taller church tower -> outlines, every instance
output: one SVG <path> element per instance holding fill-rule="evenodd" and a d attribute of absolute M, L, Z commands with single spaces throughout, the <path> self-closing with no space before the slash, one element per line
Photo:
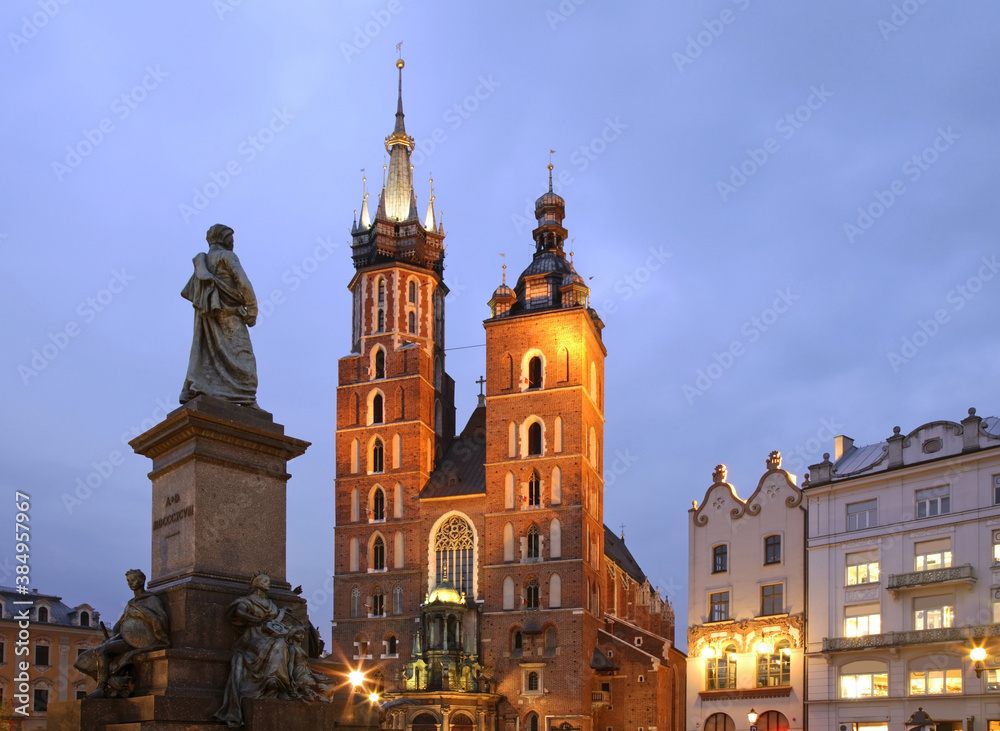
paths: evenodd
<path fill-rule="evenodd" d="M 356 271 L 348 286 L 352 294 L 352 351 L 339 361 L 336 446 L 336 519 L 333 641 L 354 665 L 372 657 L 400 657 L 397 639 L 411 638 L 424 594 L 421 552 L 426 550 L 420 524 L 419 494 L 454 435 L 454 383 L 444 370 L 445 351 L 444 310 L 448 290 L 443 281 L 444 230 L 435 220 L 433 194 L 421 222 L 413 189 L 410 156 L 415 141 L 405 131 L 402 101 L 403 60 L 397 60 L 399 91 L 394 128 L 385 141 L 390 161 L 373 220 L 365 191 L 359 220 L 352 227 L 352 256 Z"/>

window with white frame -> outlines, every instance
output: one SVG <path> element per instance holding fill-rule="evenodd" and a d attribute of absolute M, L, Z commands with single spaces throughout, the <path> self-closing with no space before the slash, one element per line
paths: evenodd
<path fill-rule="evenodd" d="M 879 558 L 877 549 L 861 552 L 847 553 L 846 558 L 846 585 L 852 585 L 874 583 L 879 582 Z"/>
<path fill-rule="evenodd" d="M 530 666 L 522 668 L 523 694 L 542 694 L 543 690 L 543 681 L 542 672 L 545 666 L 532 663 Z"/>
<path fill-rule="evenodd" d="M 730 603 L 730 595 L 729 591 L 710 593 L 709 600 L 710 605 L 709 610 L 709 622 L 724 621 L 730 619 L 729 611 Z"/>
<path fill-rule="evenodd" d="M 783 584 L 779 583 L 775 584 L 770 584 L 761 586 L 761 616 L 780 614 L 784 612 L 783 597 Z"/>
<path fill-rule="evenodd" d="M 728 569 L 728 544 L 721 544 L 713 547 L 713 566 L 712 573 L 717 573 L 726 572 Z"/>
<path fill-rule="evenodd" d="M 713 653 L 706 661 L 706 690 L 736 689 L 737 664 L 736 645 L 729 645 L 717 654 Z"/>
<path fill-rule="evenodd" d="M 950 567 L 952 563 L 951 538 L 943 538 L 937 540 L 918 542 L 914 544 L 914 566 L 916 571 L 927 571 Z"/>
<path fill-rule="evenodd" d="M 880 634 L 880 607 L 878 603 L 847 606 L 845 610 L 845 637 L 855 637 Z"/>
<path fill-rule="evenodd" d="M 952 669 L 932 669 L 911 671 L 909 675 L 909 695 L 962 694 L 962 671 L 960 667 Z"/>
<path fill-rule="evenodd" d="M 1000 691 L 1000 669 L 986 669 L 986 688 L 987 692 L 996 692 Z"/>
<path fill-rule="evenodd" d="M 991 604 L 992 612 L 992 622 L 996 624 L 1000 623 L 1000 589 L 998 589 L 993 591 Z"/>
<path fill-rule="evenodd" d="M 1000 475 L 994 475 L 993 478 L 994 504 L 1000 505 Z"/>
<path fill-rule="evenodd" d="M 865 501 L 847 505 L 847 530 L 852 531 L 861 530 L 877 526 L 877 500 L 872 499 Z"/>
<path fill-rule="evenodd" d="M 888 696 L 888 675 L 886 663 L 872 660 L 862 660 L 845 664 L 839 670 L 840 688 L 840 697 L 852 699 Z"/>
<path fill-rule="evenodd" d="M 922 518 L 945 514 L 950 512 L 950 486 L 945 485 L 917 490 L 915 494 L 916 504 L 916 518 Z"/>
<path fill-rule="evenodd" d="M 951 627 L 954 625 L 954 595 L 937 595 L 926 597 L 918 597 L 913 599 L 913 630 L 936 629 Z"/>

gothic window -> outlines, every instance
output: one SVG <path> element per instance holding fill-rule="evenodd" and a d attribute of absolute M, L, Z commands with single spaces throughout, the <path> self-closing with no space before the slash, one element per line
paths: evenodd
<path fill-rule="evenodd" d="M 557 642 L 557 637 L 555 627 L 550 627 L 545 630 L 544 637 L 544 644 L 545 650 L 555 650 Z"/>
<path fill-rule="evenodd" d="M 397 584 L 393 589 L 393 614 L 400 615 L 403 613 L 403 590 L 401 585 Z"/>
<path fill-rule="evenodd" d="M 349 571 L 359 571 L 359 541 L 357 537 L 352 537 L 349 546 Z"/>
<path fill-rule="evenodd" d="M 410 281 L 408 285 L 408 298 L 410 303 L 417 303 L 417 285 L 415 281 Z"/>
<path fill-rule="evenodd" d="M 513 388 L 514 374 L 514 369 L 512 357 L 508 354 L 504 356 L 502 369 L 504 388 L 508 389 Z"/>
<path fill-rule="evenodd" d="M 371 600 L 371 615 L 375 617 L 380 617 L 385 616 L 385 606 L 383 590 L 379 587 L 375 587 L 373 590 Z"/>
<path fill-rule="evenodd" d="M 356 439 L 352 441 L 350 456 L 350 465 L 351 473 L 355 474 L 359 472 L 360 454 L 360 441 Z M 357 516 L 353 518 L 357 521 Z"/>
<path fill-rule="evenodd" d="M 351 595 L 351 605 L 350 614 L 352 618 L 360 617 L 361 609 L 361 591 L 359 587 L 355 586 L 352 590 Z"/>
<path fill-rule="evenodd" d="M 411 335 L 416 333 L 416 316 L 415 312 L 408 312 L 408 331 Z"/>
<path fill-rule="evenodd" d="M 542 387 L 543 377 L 542 362 L 540 357 L 534 356 L 529 360 L 528 367 L 528 389 L 538 389 Z"/>
<path fill-rule="evenodd" d="M 553 468 L 550 487 L 550 501 L 553 505 L 557 505 L 561 503 L 561 489 L 562 485 L 560 468 L 557 466 Z"/>
<path fill-rule="evenodd" d="M 526 719 L 526 731 L 539 731 L 539 724 L 538 715 L 535 713 L 531 713 Z M 538 682 L 537 673 L 529 673 L 528 684 L 530 690 L 531 682 L 531 675 L 535 675 L 535 687 L 534 689 L 537 693 L 538 687 L 537 680 Z"/>
<path fill-rule="evenodd" d="M 360 424 L 359 397 L 356 392 L 353 397 L 353 406 L 354 424 Z"/>
<path fill-rule="evenodd" d="M 383 305 L 385 301 L 385 280 L 380 277 L 378 281 L 377 289 L 378 301 L 379 305 Z"/>
<path fill-rule="evenodd" d="M 401 468 L 402 452 L 402 436 L 398 433 L 393 436 L 392 443 L 392 468 L 397 469 Z M 394 515 L 401 516 L 401 510 Z"/>
<path fill-rule="evenodd" d="M 371 451 L 371 467 L 370 471 L 373 473 L 379 473 L 383 472 L 384 464 L 384 446 L 380 438 L 376 437 L 374 440 Z"/>
<path fill-rule="evenodd" d="M 531 424 L 528 428 L 528 456 L 538 456 L 542 454 L 542 428 L 540 423 L 536 421 Z"/>
<path fill-rule="evenodd" d="M 549 608 L 561 608 L 561 578 L 559 574 L 554 573 L 550 576 L 549 583 Z"/>
<path fill-rule="evenodd" d="M 507 472 L 505 479 L 505 509 L 513 509 L 515 506 L 515 477 L 513 473 Z"/>
<path fill-rule="evenodd" d="M 538 609 L 540 605 L 540 594 L 538 581 L 534 578 L 530 578 L 526 584 L 525 589 L 525 604 L 527 609 Z"/>
<path fill-rule="evenodd" d="M 385 317 L 384 310 L 380 308 L 377 314 L 377 332 L 383 332 L 385 328 Z"/>
<path fill-rule="evenodd" d="M 561 557 L 561 523 L 558 518 L 553 518 L 550 523 L 549 544 L 549 553 L 551 559 L 556 559 Z"/>
<path fill-rule="evenodd" d="M 569 380 L 570 363 L 569 362 L 569 353 L 568 349 L 564 347 L 560 347 L 557 358 L 557 365 L 559 369 L 559 380 L 564 382 Z"/>
<path fill-rule="evenodd" d="M 374 364 L 375 378 L 380 379 L 385 378 L 385 350 L 378 348 L 375 354 Z"/>
<path fill-rule="evenodd" d="M 404 536 L 402 532 L 397 531 L 394 540 L 394 567 L 399 569 L 404 567 Z"/>
<path fill-rule="evenodd" d="M 731 717 L 724 713 L 714 713 L 706 719 L 704 726 L 704 731 L 735 731 L 735 723 Z"/>
<path fill-rule="evenodd" d="M 515 586 L 513 578 L 510 575 L 504 578 L 502 586 L 502 605 L 504 610 L 511 610 L 515 608 L 514 596 L 515 590 Z"/>
<path fill-rule="evenodd" d="M 538 529 L 536 525 L 533 524 L 529 527 L 527 539 L 527 555 L 529 559 L 538 559 L 540 556 L 540 537 Z"/>
<path fill-rule="evenodd" d="M 435 584 L 442 583 L 445 571 L 450 582 L 458 589 L 471 596 L 473 591 L 474 549 L 474 538 L 471 526 L 461 516 L 453 515 L 445 520 L 438 529 L 434 540 L 436 569 Z"/>
<path fill-rule="evenodd" d="M 385 520 L 385 497 L 384 492 L 381 487 L 376 487 L 373 494 L 372 505 L 371 518 L 376 521 L 380 521 Z"/>
<path fill-rule="evenodd" d="M 514 561 L 514 529 L 512 524 L 509 522 L 505 524 L 503 534 L 503 551 L 504 561 Z"/>
<path fill-rule="evenodd" d="M 520 630 L 515 629 L 512 633 L 512 651 L 518 653 L 523 650 L 523 636 Z"/>
<path fill-rule="evenodd" d="M 359 488 L 354 488 L 351 493 L 351 500 L 350 509 L 351 521 L 359 521 Z"/>
<path fill-rule="evenodd" d="M 541 491 L 541 483 L 540 478 L 537 472 L 533 471 L 528 483 L 528 504 L 531 506 L 539 506 L 541 503 L 540 499 Z"/>
<path fill-rule="evenodd" d="M 401 483 L 397 483 L 394 490 L 394 516 L 398 519 L 403 517 L 403 488 Z"/>
<path fill-rule="evenodd" d="M 376 536 L 372 543 L 371 562 L 370 567 L 377 572 L 385 569 L 385 545 L 381 536 Z"/>
<path fill-rule="evenodd" d="M 393 656 L 398 654 L 398 648 L 397 639 L 393 634 L 389 634 L 384 641 L 385 654 Z"/>
<path fill-rule="evenodd" d="M 376 393 L 372 400 L 372 416 L 371 423 L 375 424 L 379 424 L 383 423 L 383 406 L 384 402 L 382 394 Z"/>

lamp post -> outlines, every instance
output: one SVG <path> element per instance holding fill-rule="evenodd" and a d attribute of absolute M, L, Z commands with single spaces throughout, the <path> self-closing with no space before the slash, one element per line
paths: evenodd
<path fill-rule="evenodd" d="M 936 731 L 937 725 L 928 714 L 923 711 L 922 707 L 919 707 L 904 724 L 905 731 Z"/>
<path fill-rule="evenodd" d="M 974 647 L 969 654 L 974 663 L 974 668 L 977 678 L 981 678 L 983 672 L 985 668 L 985 661 L 987 654 L 983 647 Z"/>
<path fill-rule="evenodd" d="M 752 708 L 747 714 L 747 717 L 750 724 L 752 727 L 756 723 L 759 714 Z"/>

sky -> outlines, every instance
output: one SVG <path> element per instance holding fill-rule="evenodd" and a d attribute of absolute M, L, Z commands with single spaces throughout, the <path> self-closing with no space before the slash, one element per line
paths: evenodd
<path fill-rule="evenodd" d="M 190 348 L 193 312 L 180 293 L 209 226 L 219 221 L 235 229 L 235 249 L 258 294 L 261 315 L 251 333 L 259 370 L 258 402 L 310 449 L 288 467 L 288 581 L 303 586 L 312 618 L 329 637 L 333 557 L 336 361 L 350 351 L 350 227 L 362 198 L 362 169 L 377 192 L 396 103 L 396 43 L 403 42 L 406 131 L 415 138 L 414 187 L 423 211 L 430 175 L 446 232 L 447 370 L 455 380 L 459 428 L 474 408 L 485 361 L 483 321 L 505 260 L 513 279 L 532 259 L 533 201 L 545 191 L 550 149 L 575 259 L 606 327 L 605 523 L 620 533 L 650 579 L 676 607 L 679 646 L 687 646 L 687 510 L 703 497 L 720 462 L 742 498 L 751 495 L 774 448 L 799 480 L 842 433 L 865 445 L 936 420 L 1000 414 L 995 314 L 1000 291 L 1000 189 L 999 6 L 982 0 L 954 4 L 933 0 L 766 3 L 755 0 L 614 3 L 604 0 L 429 4 L 402 0 L 86 3 L 81 0 L 10 0 L 0 8 L 0 85 L 6 99 L 0 121 L 0 284 L 6 301 L 0 367 L 4 404 L 0 438 L 0 520 L 12 525 L 15 490 L 30 494 L 31 586 L 74 605 L 89 602 L 113 622 L 128 596 L 124 570 L 149 567 L 150 463 L 125 444 L 176 407 Z M 6 531 L 0 584 L 13 585 L 14 535 Z"/>

